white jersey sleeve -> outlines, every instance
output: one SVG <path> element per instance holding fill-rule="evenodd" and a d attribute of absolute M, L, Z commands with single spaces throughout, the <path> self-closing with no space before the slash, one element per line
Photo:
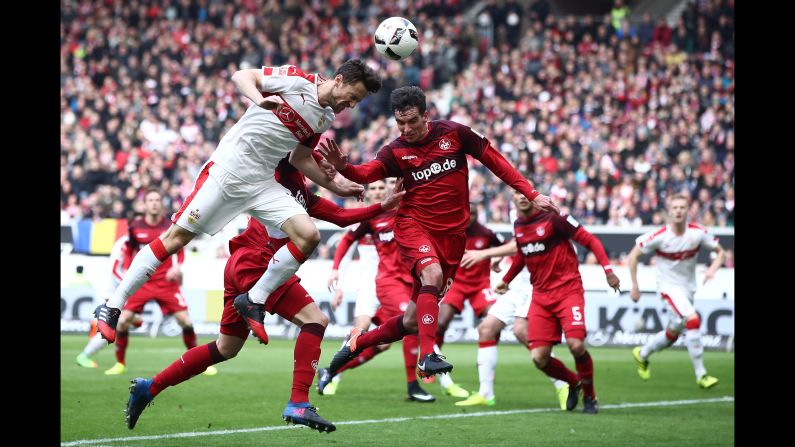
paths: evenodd
<path fill-rule="evenodd" d="M 309 80 L 307 75 L 303 75 L 296 66 L 288 65 L 277 67 L 271 67 L 263 66 L 261 72 L 261 93 L 266 96 L 294 91 L 300 83 L 304 83 Z M 315 83 L 313 78 L 311 82 Z"/>
<path fill-rule="evenodd" d="M 703 230 L 703 234 L 701 236 L 701 246 L 711 251 L 712 250 L 719 246 L 719 241 L 717 237 L 704 227 L 700 225 L 694 225 L 699 229 Z"/>
<path fill-rule="evenodd" d="M 639 236 L 635 241 L 636 246 L 640 249 L 643 254 L 648 254 L 653 252 L 659 248 L 664 240 L 662 236 L 665 232 L 666 228 L 664 225 L 662 228 L 648 232 Z"/>

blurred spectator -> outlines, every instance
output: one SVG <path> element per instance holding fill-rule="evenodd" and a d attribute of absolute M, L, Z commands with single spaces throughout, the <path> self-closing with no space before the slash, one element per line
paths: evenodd
<path fill-rule="evenodd" d="M 418 84 L 427 89 L 431 117 L 458 120 L 486 136 L 527 177 L 588 225 L 662 225 L 666 197 L 683 190 L 695 200 L 691 218 L 721 226 L 734 226 L 734 1 L 722 0 L 690 2 L 672 31 L 661 17 L 644 16 L 639 23 L 629 23 L 628 8 L 618 0 L 610 14 L 600 17 L 555 17 L 547 0 L 537 0 L 524 10 L 524 2 L 497 0 L 486 2 L 484 11 L 493 33 L 463 14 L 471 4 L 455 0 L 424 0 L 400 3 L 363 0 L 237 0 L 233 2 L 160 0 L 116 2 L 62 0 L 61 5 L 61 220 L 127 216 L 141 205 L 141 193 L 151 185 L 163 190 L 165 206 L 176 212 L 191 191 L 192 182 L 226 130 L 250 106 L 236 93 L 230 74 L 245 66 L 292 64 L 328 75 L 346 58 L 361 57 L 380 71 L 385 87 L 338 121 L 350 121 L 351 127 L 329 130 L 355 163 L 372 159 L 379 146 L 397 136 L 389 121 L 388 93 L 400 85 Z M 391 62 L 374 52 L 370 37 L 381 18 L 399 14 L 412 20 L 421 34 L 420 46 L 410 60 Z M 509 222 L 509 192 L 480 163 L 470 162 L 471 200 L 482 203 L 479 216 L 485 222 Z M 314 193 L 329 194 L 313 185 Z"/>

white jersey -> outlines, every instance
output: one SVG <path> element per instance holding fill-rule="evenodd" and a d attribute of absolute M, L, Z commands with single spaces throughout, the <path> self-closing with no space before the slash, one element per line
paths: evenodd
<path fill-rule="evenodd" d="M 717 237 L 708 232 L 706 228 L 694 223 L 688 223 L 682 236 L 675 234 L 670 226 L 665 226 L 655 231 L 649 232 L 640 236 L 636 240 L 636 244 L 643 254 L 655 253 L 657 257 L 656 262 L 658 288 L 662 289 L 668 286 L 683 288 L 693 294 L 696 290 L 695 268 L 698 251 L 703 247 L 712 251 L 719 243 Z"/>
<path fill-rule="evenodd" d="M 273 111 L 264 109 L 255 104 L 251 106 L 234 126 L 224 135 L 210 160 L 238 178 L 252 184 L 257 184 L 273 179 L 277 164 L 300 143 L 309 147 L 315 147 L 321 134 L 330 128 L 335 116 L 331 107 L 323 107 L 319 104 L 317 86 L 323 79 L 319 74 L 306 74 L 294 66 L 286 65 L 279 67 L 262 67 L 261 87 L 263 96 L 277 95 L 286 102 Z"/>

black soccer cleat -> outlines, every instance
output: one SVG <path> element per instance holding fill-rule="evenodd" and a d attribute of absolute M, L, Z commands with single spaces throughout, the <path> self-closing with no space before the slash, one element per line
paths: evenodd
<path fill-rule="evenodd" d="M 138 378 L 131 380 L 130 394 L 125 412 L 125 419 L 128 427 L 131 431 L 135 426 L 139 417 L 145 408 L 152 403 L 153 399 L 149 391 L 152 381 L 151 379 Z"/>
<path fill-rule="evenodd" d="M 342 346 L 335 354 L 330 362 L 328 370 L 332 377 L 337 374 L 337 372 L 340 368 L 360 354 L 364 350 L 358 348 L 357 343 L 358 337 L 366 332 L 354 327 L 351 331 L 344 342 Z"/>
<path fill-rule="evenodd" d="M 566 411 L 573 411 L 577 406 L 582 385 L 581 381 L 579 381 L 573 386 L 570 385 L 568 395 L 566 402 Z"/>
<path fill-rule="evenodd" d="M 452 371 L 453 365 L 445 361 L 445 356 L 435 353 L 430 354 L 426 354 L 417 365 L 417 374 L 421 377 L 429 377 L 438 374 L 446 373 Z"/>
<path fill-rule="evenodd" d="M 437 399 L 434 396 L 427 392 L 419 385 L 417 380 L 408 383 L 408 399 L 412 401 L 422 402 L 426 402 L 428 403 L 433 402 Z"/>
<path fill-rule="evenodd" d="M 317 409 L 308 402 L 298 403 L 293 403 L 289 401 L 282 414 L 283 419 L 287 422 L 299 425 L 304 425 L 320 432 L 331 432 L 336 430 L 336 426 L 332 423 L 324 419 L 317 414 Z"/>
<path fill-rule="evenodd" d="M 109 307 L 104 303 L 95 309 L 94 315 L 97 320 L 97 328 L 103 337 L 110 343 L 114 343 L 116 335 L 116 328 L 121 311 L 120 309 Z"/>
<path fill-rule="evenodd" d="M 583 413 L 590 414 L 597 414 L 599 409 L 598 403 L 596 398 L 588 397 L 583 397 Z"/>
<path fill-rule="evenodd" d="M 329 384 L 334 376 L 331 373 L 328 368 L 318 368 L 317 371 L 318 378 L 316 386 L 317 390 L 320 395 L 323 395 L 325 387 Z"/>
<path fill-rule="evenodd" d="M 239 315 L 243 318 L 247 325 L 258 340 L 262 343 L 267 345 L 269 340 L 264 326 L 265 312 L 263 304 L 254 303 L 250 300 L 248 292 L 235 297 L 233 304 Z"/>

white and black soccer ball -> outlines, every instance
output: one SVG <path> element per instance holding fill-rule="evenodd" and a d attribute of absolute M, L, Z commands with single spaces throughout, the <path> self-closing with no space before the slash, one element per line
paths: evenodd
<path fill-rule="evenodd" d="M 375 48 L 383 55 L 388 58 L 394 60 L 401 60 L 411 55 L 416 49 L 418 45 L 418 33 L 414 25 L 407 19 L 400 17 L 391 17 L 381 22 L 375 32 L 374 37 Z"/>

